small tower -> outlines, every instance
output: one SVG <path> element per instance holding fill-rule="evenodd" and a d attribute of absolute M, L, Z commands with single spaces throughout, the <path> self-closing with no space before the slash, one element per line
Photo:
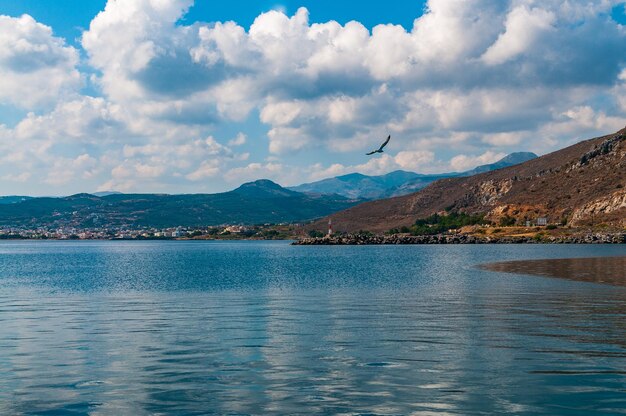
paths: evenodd
<path fill-rule="evenodd" d="M 329 237 L 332 236 L 333 232 L 332 225 L 332 221 L 333 220 L 329 219 L 328 224 L 328 234 L 327 234 Z"/>

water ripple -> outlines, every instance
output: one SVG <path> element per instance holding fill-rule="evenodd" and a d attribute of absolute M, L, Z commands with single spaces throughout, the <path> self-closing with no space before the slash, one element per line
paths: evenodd
<path fill-rule="evenodd" d="M 475 270 L 467 266 L 496 259 L 546 255 L 598 255 L 598 248 L 474 247 L 377 247 L 313 251 L 280 244 L 188 244 L 162 243 L 120 246 L 108 243 L 26 244 L 0 245 L 0 414 L 142 415 L 163 414 L 417 414 L 421 415 L 516 414 L 619 414 L 626 406 L 626 290 L 614 287 Z M 380 249 L 389 261 L 382 268 L 367 260 Z M 445 260 L 447 266 L 441 270 L 435 266 Z M 324 253 L 333 253 L 330 265 Z"/>

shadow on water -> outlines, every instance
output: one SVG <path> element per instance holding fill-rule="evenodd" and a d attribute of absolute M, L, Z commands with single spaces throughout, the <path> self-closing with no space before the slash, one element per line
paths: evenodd
<path fill-rule="evenodd" d="M 621 257 L 570 258 L 565 259 L 521 260 L 501 262 L 487 264 L 479 266 L 483 269 L 493 271 L 520 274 L 528 274 L 549 277 L 553 277 L 595 283 L 602 283 L 622 286 L 626 286 L 626 256 Z"/>

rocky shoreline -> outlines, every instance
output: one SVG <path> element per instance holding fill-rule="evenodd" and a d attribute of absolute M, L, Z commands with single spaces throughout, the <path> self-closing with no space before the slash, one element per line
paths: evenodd
<path fill-rule="evenodd" d="M 626 244 L 626 233 L 591 233 L 586 235 L 530 237 L 524 236 L 504 236 L 500 237 L 492 236 L 481 237 L 465 234 L 421 235 L 422 236 L 402 235 L 379 235 L 351 234 L 317 238 L 304 238 L 291 243 L 295 245 L 380 245 L 429 244 Z"/>

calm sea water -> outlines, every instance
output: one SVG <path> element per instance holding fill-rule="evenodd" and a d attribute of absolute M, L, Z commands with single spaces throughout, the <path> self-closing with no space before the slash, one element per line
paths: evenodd
<path fill-rule="evenodd" d="M 0 415 L 299 414 L 386 414 L 453 415 L 490 414 L 601 415 L 626 413 L 626 288 L 622 287 L 476 270 L 476 264 L 511 259 L 626 255 L 626 246 L 416 246 L 298 247 L 279 242 L 1 242 L 0 247 Z"/>

